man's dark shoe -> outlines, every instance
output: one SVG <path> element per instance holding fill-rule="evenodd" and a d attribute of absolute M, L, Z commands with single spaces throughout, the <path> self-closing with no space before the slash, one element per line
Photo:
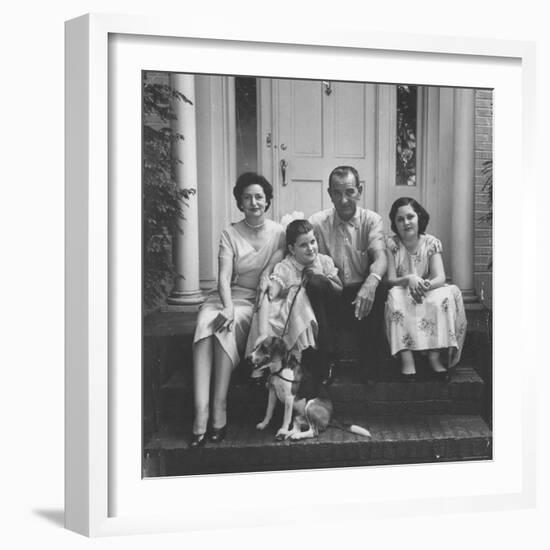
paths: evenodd
<path fill-rule="evenodd" d="M 321 383 L 325 386 L 331 386 L 334 381 L 335 362 L 332 362 L 328 364 L 327 373 L 326 377 L 324 377 Z"/>

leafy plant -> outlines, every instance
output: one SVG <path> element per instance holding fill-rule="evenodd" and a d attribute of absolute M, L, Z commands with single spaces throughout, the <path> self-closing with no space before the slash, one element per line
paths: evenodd
<path fill-rule="evenodd" d="M 171 289 L 176 275 L 173 265 L 171 250 L 172 246 L 172 236 L 181 231 L 179 222 L 184 218 L 183 208 L 188 198 L 195 193 L 195 189 L 189 188 L 179 189 L 175 177 L 175 166 L 183 161 L 173 156 L 173 146 L 175 142 L 185 139 L 183 135 L 173 130 L 169 123 L 177 118 L 172 107 L 174 101 L 181 101 L 193 105 L 187 97 L 167 84 L 152 82 L 149 74 L 145 73 L 143 85 L 143 163 L 142 182 L 143 233 L 142 237 L 143 251 L 143 300 L 146 313 L 156 309 L 165 299 Z"/>
<path fill-rule="evenodd" d="M 487 205 L 490 211 L 482 217 L 481 220 L 490 224 L 492 224 L 492 217 L 493 195 L 493 163 L 492 159 L 488 159 L 483 162 L 482 175 L 486 178 L 482 189 L 483 192 L 487 193 Z"/>
<path fill-rule="evenodd" d="M 482 189 L 483 192 L 487 193 L 487 205 L 489 209 L 488 213 L 482 216 L 479 220 L 492 226 L 493 216 L 492 210 L 493 204 L 493 162 L 491 158 L 483 162 L 482 174 L 485 178 L 485 180 Z M 492 253 L 489 258 L 488 269 L 492 269 Z"/>

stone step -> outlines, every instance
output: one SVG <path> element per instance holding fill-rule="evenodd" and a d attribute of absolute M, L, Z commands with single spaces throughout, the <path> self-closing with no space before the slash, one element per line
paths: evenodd
<path fill-rule="evenodd" d="M 298 441 L 278 441 L 274 438 L 278 425 L 275 421 L 264 431 L 258 431 L 252 421 L 243 421 L 229 424 L 226 439 L 218 444 L 207 442 L 205 446 L 194 449 L 189 448 L 190 422 L 167 428 L 153 435 L 144 448 L 144 476 L 149 477 L 215 473 L 228 473 L 374 465 L 422 463 L 449 461 L 488 460 L 492 459 L 492 432 L 478 415 L 424 415 L 371 417 L 366 415 L 352 417 L 339 417 L 340 421 L 357 423 L 369 429 L 372 437 L 366 438 L 331 427 L 314 439 Z"/>
<path fill-rule="evenodd" d="M 414 382 L 404 382 L 390 376 L 372 385 L 367 385 L 359 380 L 351 368 L 340 370 L 329 390 L 336 411 L 341 414 L 360 414 L 364 412 L 373 415 L 427 414 L 481 414 L 484 392 L 484 382 L 471 366 L 464 364 L 454 368 L 448 382 L 436 381 L 427 374 Z M 165 422 L 192 416 L 193 396 L 190 376 L 181 370 L 175 372 L 161 390 L 161 420 Z M 260 419 L 267 403 L 267 391 L 264 386 L 258 387 L 250 384 L 247 379 L 241 378 L 231 385 L 228 395 L 228 414 L 234 417 L 249 416 Z"/>

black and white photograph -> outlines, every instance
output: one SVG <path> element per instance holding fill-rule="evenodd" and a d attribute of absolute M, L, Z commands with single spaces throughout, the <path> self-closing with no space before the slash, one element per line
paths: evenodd
<path fill-rule="evenodd" d="M 142 72 L 142 474 L 145 478 L 215 474 L 449 462 L 488 461 L 493 458 L 493 264 L 493 89 L 428 85 L 180 73 L 150 70 Z"/>
<path fill-rule="evenodd" d="M 291 549 L 316 550 L 365 547 L 406 550 L 548 547 L 550 402 L 545 396 L 550 380 L 544 348 L 548 323 L 546 222 L 549 199 L 546 135 L 550 119 L 550 40 L 543 2 L 464 1 L 447 5 L 431 0 L 380 2 L 312 2 L 95 0 L 91 2 L 25 0 L 7 5 L 2 21 L 3 84 L 3 308 L 3 548 L 106 548 Z"/>

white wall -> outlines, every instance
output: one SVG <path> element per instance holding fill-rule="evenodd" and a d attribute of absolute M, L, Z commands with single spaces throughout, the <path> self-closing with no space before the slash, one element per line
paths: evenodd
<path fill-rule="evenodd" d="M 348 18 L 350 26 L 397 32 L 420 32 L 459 36 L 489 36 L 539 41 L 539 118 L 547 128 L 549 116 L 546 98 L 550 97 L 550 39 L 542 1 L 527 0 L 509 5 L 495 0 L 443 3 L 427 0 L 362 3 L 347 0 L 320 4 L 285 0 L 261 5 L 255 0 L 184 2 L 132 0 L 56 1 L 22 0 L 4 5 L 0 25 L 2 84 L 0 91 L 2 126 L 0 149 L 2 157 L 1 184 L 2 264 L 1 275 L 2 351 L 1 446 L 2 497 L 1 501 L 3 548 L 89 548 L 90 542 L 59 527 L 63 498 L 63 219 L 63 20 L 91 11 L 154 14 L 169 10 L 178 17 L 222 20 L 228 25 L 269 25 L 276 29 L 284 25 L 313 25 Z M 242 548 L 326 548 L 354 546 L 394 548 L 541 548 L 550 541 L 546 522 L 550 514 L 548 422 L 550 407 L 543 392 L 550 386 L 548 359 L 540 357 L 541 402 L 539 406 L 539 484 L 541 493 L 538 510 L 514 511 L 455 517 L 422 517 L 397 520 L 367 520 L 362 524 L 299 526 L 275 532 L 266 529 L 125 538 L 95 541 L 100 548 Z M 539 194 L 532 209 L 539 211 L 539 235 L 547 235 L 545 221 L 549 204 L 548 177 L 541 161 L 539 177 Z M 517 285 L 518 271 L 529 266 L 516 266 L 510 253 L 510 297 L 515 300 L 521 290 Z M 541 263 L 529 276 L 530 284 L 549 271 Z M 547 157 L 542 123 L 539 128 L 541 157 Z M 540 316 L 538 341 L 549 321 Z M 548 292 L 539 296 L 549 312 Z M 541 240 L 539 250 L 548 250 L 547 240 Z M 511 232 L 513 228 L 513 213 L 509 213 Z"/>

